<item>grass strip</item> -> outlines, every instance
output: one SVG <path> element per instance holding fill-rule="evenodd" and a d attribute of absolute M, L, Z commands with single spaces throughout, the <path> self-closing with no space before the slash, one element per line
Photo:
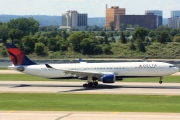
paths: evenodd
<path fill-rule="evenodd" d="M 8 68 L 6 67 L 0 67 L 0 70 L 8 70 Z"/>
<path fill-rule="evenodd" d="M 52 79 L 41 78 L 43 77 L 38 77 L 26 74 L 0 74 L 0 81 L 48 81 Z"/>
<path fill-rule="evenodd" d="M 124 79 L 124 82 L 159 82 L 160 78 L 156 77 L 154 78 L 130 78 Z M 163 78 L 163 83 L 180 83 L 180 76 L 166 76 L 164 77 Z"/>
<path fill-rule="evenodd" d="M 51 79 L 48 79 L 34 76 L 26 74 L 0 74 L 0 81 L 56 81 L 54 80 L 58 81 L 56 80 L 60 81 L 79 82 L 77 81 L 82 82 L 80 81 L 85 82 L 81 80 L 72 79 L 68 80 L 69 79 L 58 79 L 60 80 L 56 79 L 55 80 Z M 122 81 L 124 82 L 158 82 L 159 80 L 159 78 L 127 78 Z M 180 76 L 167 76 L 163 78 L 163 83 L 180 83 Z"/>
<path fill-rule="evenodd" d="M 7 93 L 1 93 L 0 96 L 0 110 L 17 110 L 38 111 L 94 111 L 111 112 L 109 111 L 118 112 L 168 112 L 179 113 L 180 111 L 180 106 L 179 102 L 180 100 L 180 96 L 172 96 L 150 95 L 131 95 L 103 94 L 49 94 L 33 94 Z"/>

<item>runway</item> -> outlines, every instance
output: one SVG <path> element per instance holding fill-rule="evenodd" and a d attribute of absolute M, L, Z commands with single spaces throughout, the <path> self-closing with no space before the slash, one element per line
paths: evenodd
<path fill-rule="evenodd" d="M 0 81 L 0 93 L 51 93 L 62 94 L 66 93 L 73 94 L 126 94 L 149 95 L 180 95 L 180 83 L 165 83 L 161 84 L 157 83 L 150 83 L 130 82 L 117 82 L 113 84 L 103 84 L 99 82 L 100 83 L 97 87 L 91 88 L 83 88 L 82 85 L 85 82 L 71 82 L 51 81 Z M 0 120 L 41 120 L 39 119 L 46 120 L 93 120 L 91 119 L 98 120 L 96 119 L 103 120 L 158 120 L 180 120 L 180 113 L 155 113 L 127 112 L 76 112 L 72 111 L 68 112 L 58 111 L 0 111 Z M 1 69 L 0 74 L 23 74 L 21 73 L 16 71 L 8 70 L 2 71 Z M 180 72 L 177 73 L 173 75 L 180 75 Z"/>
<path fill-rule="evenodd" d="M 156 83 L 150 83 L 130 82 L 117 82 L 113 84 L 100 84 L 96 87 L 90 88 L 86 88 L 82 87 L 82 84 L 85 82 L 67 82 L 49 81 L 0 81 L 0 93 L 57 93 L 61 94 L 65 93 L 82 94 L 133 94 L 152 95 L 180 95 L 180 83 L 167 83 L 159 84 L 158 82 Z"/>
<path fill-rule="evenodd" d="M 178 113 L 141 113 L 121 112 L 67 112 L 49 111 L 45 112 L 45 111 L 7 111 L 0 111 L 0 120 L 98 120 L 96 119 L 101 120 L 153 120 L 179 120 L 180 118 L 180 114 Z"/>

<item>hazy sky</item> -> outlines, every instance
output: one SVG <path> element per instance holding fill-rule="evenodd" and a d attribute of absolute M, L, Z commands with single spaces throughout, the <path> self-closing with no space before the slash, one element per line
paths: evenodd
<path fill-rule="evenodd" d="M 80 13 L 88 13 L 88 17 L 105 17 L 105 4 L 108 4 L 108 7 L 113 6 L 119 6 L 123 8 L 126 8 L 126 14 L 133 14 L 137 15 L 138 14 L 140 15 L 145 13 L 145 10 L 163 10 L 163 17 L 166 18 L 170 17 L 170 11 L 173 10 L 180 10 L 180 0 L 0 0 L 0 14 L 22 15 L 56 15 L 60 16 L 68 10 L 76 10 Z"/>

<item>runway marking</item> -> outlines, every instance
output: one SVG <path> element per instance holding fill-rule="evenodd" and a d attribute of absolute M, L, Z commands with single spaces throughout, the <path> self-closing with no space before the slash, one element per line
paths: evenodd
<path fill-rule="evenodd" d="M 9 111 L 6 113 L 14 113 L 16 111 Z"/>
<path fill-rule="evenodd" d="M 112 114 L 116 115 L 120 112 L 114 112 Z"/>
<path fill-rule="evenodd" d="M 73 114 L 74 113 L 69 113 L 69 114 L 62 116 L 54 120 L 60 120 Z"/>

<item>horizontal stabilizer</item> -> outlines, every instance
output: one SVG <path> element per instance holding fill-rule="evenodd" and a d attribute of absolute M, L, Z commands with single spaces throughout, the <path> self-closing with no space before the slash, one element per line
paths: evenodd
<path fill-rule="evenodd" d="M 55 69 L 53 67 L 48 64 L 45 64 L 47 68 L 52 68 Z"/>

